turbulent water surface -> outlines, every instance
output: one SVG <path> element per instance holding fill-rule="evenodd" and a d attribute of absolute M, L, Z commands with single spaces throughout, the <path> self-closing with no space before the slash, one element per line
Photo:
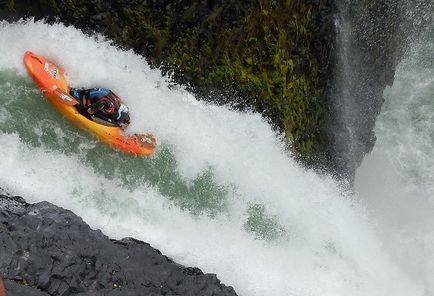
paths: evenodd
<path fill-rule="evenodd" d="M 232 285 L 240 295 L 407 295 L 424 295 L 424 289 L 432 287 L 429 277 L 434 266 L 427 261 L 434 250 L 430 249 L 430 235 L 429 196 L 434 187 L 429 175 L 433 171 L 431 118 L 434 114 L 434 104 L 430 101 L 433 91 L 432 65 L 419 65 L 417 60 L 402 66 L 397 86 L 388 90 L 388 97 L 398 96 L 411 110 L 405 113 L 403 104 L 391 99 L 379 125 L 380 144 L 370 159 L 365 162 L 357 181 L 360 198 L 342 192 L 331 179 L 319 176 L 298 166 L 285 150 L 279 138 L 258 114 L 233 112 L 228 108 L 204 104 L 183 90 L 170 88 L 158 71 L 150 69 L 144 60 L 130 51 L 122 51 L 100 37 L 87 37 L 75 28 L 30 21 L 16 24 L 0 23 L 0 187 L 10 193 L 24 196 L 31 202 L 46 200 L 74 211 L 94 228 L 99 228 L 113 238 L 132 236 L 146 241 L 182 264 L 197 266 L 206 272 L 216 273 L 225 284 Z M 47 57 L 67 71 L 71 85 L 75 87 L 107 86 L 119 94 L 130 108 L 132 120 L 129 132 L 152 132 L 158 139 L 158 151 L 151 158 L 138 158 L 120 154 L 101 144 L 90 135 L 74 127 L 51 106 L 28 76 L 22 63 L 22 55 L 27 49 Z M 427 56 L 432 54 L 432 48 L 425 48 Z M 408 204 L 415 210 L 408 213 Z M 400 121 L 403 116 L 411 123 Z M 397 130 L 401 124 L 405 131 Z"/>
<path fill-rule="evenodd" d="M 377 143 L 372 153 L 365 160 L 357 175 L 356 188 L 367 204 L 378 224 L 379 232 L 394 261 L 398 263 L 401 269 L 406 271 L 411 278 L 425 288 L 425 295 L 434 295 L 434 120 L 434 26 L 430 27 L 407 55 L 397 70 L 394 85 L 385 91 L 386 100 L 376 126 Z"/>

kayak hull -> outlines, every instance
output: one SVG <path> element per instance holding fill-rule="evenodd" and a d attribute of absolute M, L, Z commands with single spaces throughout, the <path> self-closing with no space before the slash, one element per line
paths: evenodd
<path fill-rule="evenodd" d="M 81 114 L 74 105 L 78 104 L 77 100 L 69 95 L 69 85 L 64 70 L 60 67 L 52 63 L 45 58 L 28 51 L 24 55 L 23 60 L 29 74 L 35 82 L 41 89 L 43 93 L 54 106 L 69 120 L 78 127 L 87 131 L 93 134 L 101 141 L 115 149 L 125 153 L 142 156 L 147 156 L 154 153 L 156 146 L 156 142 L 153 136 L 148 134 L 144 135 L 126 135 L 120 127 L 114 126 L 109 126 L 92 120 Z"/>

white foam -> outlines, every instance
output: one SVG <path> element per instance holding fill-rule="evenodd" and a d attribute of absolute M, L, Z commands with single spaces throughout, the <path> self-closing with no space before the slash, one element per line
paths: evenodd
<path fill-rule="evenodd" d="M 283 146 L 267 124 L 256 114 L 242 113 L 196 101 L 193 96 L 182 90 L 170 90 L 157 70 L 150 70 L 145 60 L 129 51 L 119 50 L 103 39 L 87 37 L 74 28 L 29 21 L 17 24 L 0 24 L 0 60 L 0 70 L 13 69 L 25 77 L 22 55 L 27 49 L 45 56 L 67 69 L 72 86 L 104 86 L 112 89 L 122 97 L 132 112 L 131 131 L 138 132 L 150 131 L 157 136 L 159 142 L 169 146 L 176 159 L 178 172 L 187 180 L 194 178 L 210 167 L 217 184 L 230 187 L 228 209 L 217 217 L 193 216 L 172 204 L 154 188 L 146 184 L 127 189 L 119 179 L 111 180 L 91 168 L 76 155 L 66 155 L 56 150 L 29 146 L 16 134 L 0 133 L 0 185 L 33 201 L 47 200 L 72 210 L 95 228 L 99 228 L 112 237 L 132 236 L 147 241 L 181 263 L 200 267 L 206 272 L 216 273 L 223 282 L 234 287 L 240 295 L 422 295 L 420 288 L 394 267 L 383 248 L 361 206 L 354 200 L 344 197 L 332 180 L 302 169 L 285 153 Z M 256 240 L 253 235 L 245 231 L 246 209 L 253 203 L 262 203 L 287 231 L 288 239 L 275 242 Z"/>
<path fill-rule="evenodd" d="M 398 67 L 393 86 L 385 91 L 386 101 L 376 125 L 377 142 L 372 154 L 365 159 L 357 174 L 356 187 L 368 204 L 379 223 L 380 234 L 394 261 L 414 279 L 421 282 L 425 289 L 425 295 L 434 295 L 434 283 L 433 279 L 434 265 L 434 165 L 434 66 L 432 53 L 434 49 L 432 25 L 431 32 L 427 32 L 420 42 L 415 44 L 411 52 Z"/>

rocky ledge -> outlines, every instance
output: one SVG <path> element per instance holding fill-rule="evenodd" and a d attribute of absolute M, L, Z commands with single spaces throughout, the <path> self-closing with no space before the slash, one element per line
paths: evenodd
<path fill-rule="evenodd" d="M 100 231 L 91 229 L 80 217 L 69 211 L 46 202 L 28 204 L 23 198 L 0 195 L 0 273 L 3 277 L 8 295 L 168 295 L 236 295 L 234 288 L 223 285 L 214 274 L 204 274 L 199 268 L 185 267 L 176 263 L 148 244 L 131 238 L 125 238 L 121 240 L 111 240 Z"/>

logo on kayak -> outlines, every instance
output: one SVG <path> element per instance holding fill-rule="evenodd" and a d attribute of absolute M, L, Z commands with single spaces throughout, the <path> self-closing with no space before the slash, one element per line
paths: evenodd
<path fill-rule="evenodd" d="M 45 62 L 44 67 L 44 71 L 45 71 L 50 74 L 53 78 L 57 80 L 58 78 L 58 71 L 56 67 L 55 67 L 50 70 L 49 63 Z"/>
<path fill-rule="evenodd" d="M 58 73 L 57 68 L 53 68 L 50 72 L 50 73 L 53 78 L 57 80 L 58 78 Z"/>
<path fill-rule="evenodd" d="M 146 144 L 155 146 L 155 140 L 152 135 L 148 134 L 145 135 L 141 134 L 134 134 L 135 140 L 136 138 L 136 143 L 144 145 L 146 145 Z"/>
<path fill-rule="evenodd" d="M 63 93 L 61 93 L 60 96 L 61 99 L 69 102 L 72 102 L 72 99 L 67 95 Z"/>
<path fill-rule="evenodd" d="M 152 144 L 153 142 L 152 138 L 148 137 L 150 136 L 146 136 L 141 138 L 141 142 L 144 143 Z"/>

